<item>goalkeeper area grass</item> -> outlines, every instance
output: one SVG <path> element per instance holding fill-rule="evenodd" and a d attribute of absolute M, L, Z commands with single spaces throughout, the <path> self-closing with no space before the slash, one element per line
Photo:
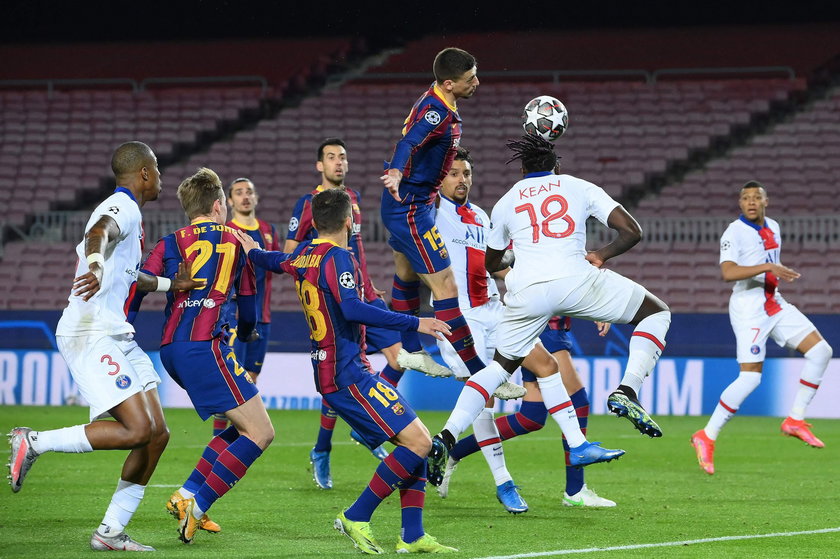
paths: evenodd
<path fill-rule="evenodd" d="M 840 549 L 840 420 L 812 420 L 814 433 L 826 443 L 826 449 L 815 449 L 779 433 L 781 418 L 734 417 L 717 441 L 715 476 L 699 470 L 689 436 L 705 424 L 706 417 L 656 417 L 665 434 L 660 440 L 639 435 L 627 420 L 608 416 L 590 416 L 588 439 L 628 451 L 619 461 L 586 467 L 587 486 L 619 505 L 610 509 L 571 508 L 562 505 L 565 472 L 560 430 L 551 419 L 543 430 L 503 443 L 508 467 L 531 510 L 518 516 L 507 514 L 496 499 L 494 481 L 481 454 L 465 458 L 452 478 L 448 499 L 440 499 L 433 486 L 427 485 L 425 528 L 441 542 L 461 550 L 454 556 L 469 558 L 509 558 L 579 556 L 590 558 L 837 557 Z M 186 546 L 177 539 L 177 522 L 164 510 L 168 497 L 187 478 L 211 436 L 211 422 L 202 423 L 192 409 L 165 410 L 172 437 L 127 532 L 137 541 L 154 547 L 165 557 L 359 557 L 350 540 L 333 530 L 333 520 L 365 487 L 378 463 L 366 449 L 350 441 L 348 427 L 340 419 L 334 433 L 332 459 L 333 490 L 321 491 L 313 484 L 307 458 L 320 424 L 317 411 L 270 411 L 277 435 L 274 442 L 243 479 L 208 512 L 223 529 L 218 536 L 199 531 L 192 545 Z M 88 542 L 104 514 L 117 483 L 126 451 L 102 451 L 80 455 L 49 453 L 38 458 L 19 493 L 0 487 L 0 557 L 90 557 Z M 48 430 L 87 422 L 86 407 L 22 407 L 0 406 L 0 428 L 5 432 L 18 425 Z M 374 534 L 387 553 L 393 553 L 400 526 L 399 496 L 395 493 L 382 504 L 371 519 Z M 433 434 L 443 426 L 447 413 L 423 412 L 420 416 Z"/>

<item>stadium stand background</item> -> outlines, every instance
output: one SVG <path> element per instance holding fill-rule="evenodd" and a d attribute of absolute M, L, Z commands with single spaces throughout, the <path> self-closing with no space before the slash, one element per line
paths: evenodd
<path fill-rule="evenodd" d="M 379 175 L 409 105 L 430 81 L 430 54 L 453 43 L 477 54 L 482 84 L 476 97 L 461 104 L 465 125 L 463 143 L 473 150 L 477 165 L 473 198 L 487 210 L 519 173 L 506 165 L 505 140 L 518 135 L 521 106 L 534 95 L 548 93 L 563 99 L 570 111 L 570 129 L 557 145 L 566 171 L 602 185 L 641 219 L 647 235 L 643 245 L 610 265 L 662 295 L 677 313 L 725 313 L 729 286 L 719 279 L 716 238 L 737 213 L 737 186 L 754 177 L 769 185 L 772 214 L 783 222 L 785 263 L 803 271 L 803 281 L 784 287 L 785 295 L 807 313 L 829 314 L 840 311 L 840 270 L 830 256 L 839 243 L 838 203 L 832 191 L 840 156 L 840 95 L 837 90 L 840 28 L 836 23 L 741 25 L 665 28 L 584 29 L 439 33 L 394 40 L 396 22 L 385 36 L 353 34 L 347 26 L 328 37 L 257 38 L 103 43 L 5 44 L 0 52 L 0 191 L 7 192 L 7 211 L 3 218 L 0 276 L 9 287 L 0 296 L 0 310 L 61 310 L 74 267 L 73 249 L 91 206 L 114 186 L 107 166 L 112 147 L 130 138 L 146 141 L 159 153 L 165 194 L 145 211 L 149 244 L 184 221 L 173 193 L 179 180 L 201 165 L 216 169 L 225 181 L 245 175 L 256 181 L 261 197 L 260 216 L 283 228 L 296 198 L 317 184 L 314 149 L 322 138 L 336 134 L 348 140 L 351 166 L 348 185 L 363 192 L 364 232 L 375 283 L 388 288 L 393 266 L 378 217 Z M 298 305 L 283 281 L 275 282 L 275 310 L 295 312 Z M 147 311 L 161 308 L 161 298 L 148 299 Z M 593 237 L 601 240 L 604 231 L 592 228 Z"/>

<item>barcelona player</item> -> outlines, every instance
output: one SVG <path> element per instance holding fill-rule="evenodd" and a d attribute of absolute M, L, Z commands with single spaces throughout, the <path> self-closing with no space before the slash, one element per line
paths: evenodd
<path fill-rule="evenodd" d="M 399 489 L 402 514 L 402 531 L 396 546 L 397 552 L 450 552 L 456 549 L 441 544 L 425 532 L 423 525 L 426 477 L 426 458 L 431 447 L 430 433 L 410 406 L 394 387 L 371 373 L 364 351 L 365 324 L 401 330 L 414 330 L 435 336 L 450 333 L 445 323 L 433 318 L 419 318 L 385 310 L 365 303 L 364 285 L 357 261 L 347 249 L 349 233 L 353 224 L 350 196 L 341 189 L 327 189 L 312 198 L 313 219 L 319 234 L 313 242 L 301 244 L 292 255 L 260 251 L 252 239 L 237 233 L 252 263 L 272 271 L 282 271 L 292 276 L 309 326 L 312 343 L 311 353 L 316 387 L 331 407 L 371 446 L 376 447 L 388 440 L 398 446 L 378 466 L 368 486 L 351 506 L 339 514 L 334 523 L 336 529 L 349 537 L 357 548 L 368 554 L 384 553 L 372 532 L 369 522 L 374 511 L 394 490 Z"/>
<path fill-rule="evenodd" d="M 231 304 L 231 294 L 235 292 L 238 309 L 240 338 L 247 340 L 252 337 L 257 319 L 254 270 L 248 262 L 233 229 L 224 225 L 227 213 L 223 188 L 218 176 L 210 169 L 202 168 L 181 183 L 176 193 L 191 224 L 159 240 L 143 267 L 151 273 L 172 272 L 182 261 L 191 261 L 193 276 L 207 281 L 204 288 L 168 297 L 160 354 L 163 365 L 176 383 L 186 390 L 199 416 L 204 420 L 216 413 L 224 413 L 233 424 L 209 442 L 197 465 L 184 484 L 169 500 L 166 508 L 179 519 L 179 538 L 189 544 L 198 529 L 218 532 L 218 525 L 210 524 L 206 514 L 210 507 L 244 476 L 250 466 L 273 441 L 274 430 L 258 391 L 247 372 L 237 362 L 234 352 L 228 344 L 227 306 Z"/>
<path fill-rule="evenodd" d="M 247 343 L 236 337 L 236 322 L 235 305 L 230 305 L 231 315 L 228 319 L 231 336 L 230 342 L 239 362 L 249 374 L 255 383 L 261 371 L 266 353 L 270 334 L 271 318 L 271 311 L 270 307 L 272 274 L 268 274 L 261 270 L 255 270 L 256 278 L 256 294 L 258 314 L 256 328 L 259 338 L 255 341 Z M 274 226 L 256 216 L 256 208 L 259 202 L 256 187 L 250 179 L 243 177 L 234 180 L 228 188 L 227 201 L 233 215 L 226 225 L 244 231 L 255 239 L 260 245 L 268 250 L 279 250 L 279 240 Z M 227 418 L 221 414 L 213 417 L 213 436 L 219 435 L 228 425 Z"/>
<path fill-rule="evenodd" d="M 435 316 L 448 323 L 453 334 L 448 339 L 471 374 L 483 369 L 484 364 L 476 352 L 470 329 L 458 305 L 458 292 L 447 248 L 435 225 L 434 216 L 434 202 L 441 182 L 451 167 L 461 137 L 461 120 L 457 107 L 457 100 L 471 98 L 479 84 L 475 57 L 463 50 L 451 47 L 438 52 L 433 67 L 436 82 L 415 103 L 407 118 L 399 141 L 381 179 L 384 184 L 381 206 L 382 219 L 390 234 L 389 243 L 393 250 L 395 265 L 392 304 L 394 310 L 410 314 L 418 314 L 420 305 L 419 292 L 420 280 L 424 281 L 432 291 Z M 403 335 L 403 345 L 409 353 L 422 349 L 418 335 L 412 333 Z"/>
<path fill-rule="evenodd" d="M 283 251 L 291 254 L 300 243 L 316 238 L 318 233 L 313 223 L 311 201 L 313 196 L 326 189 L 342 189 L 350 196 L 353 212 L 353 229 L 349 239 L 348 248 L 359 263 L 368 302 L 384 309 L 388 308 L 370 280 L 361 232 L 362 222 L 359 192 L 345 187 L 345 179 L 349 169 L 349 162 L 346 143 L 341 138 L 331 137 L 321 142 L 317 150 L 316 170 L 321 174 L 321 183 L 311 192 L 301 197 L 294 206 Z M 326 403 L 322 402 L 320 426 L 315 445 L 310 453 L 313 479 L 318 487 L 329 490 L 333 487 L 330 469 L 331 440 L 337 417 L 334 411 Z M 406 370 L 398 363 L 398 355 L 407 353 L 402 348 L 400 333 L 396 331 L 377 327 L 368 327 L 366 331 L 367 351 L 381 351 L 387 360 L 387 364 L 379 374 L 395 387 Z M 435 362 L 427 353 L 423 352 L 414 368 L 433 376 L 451 376 L 451 371 Z M 369 450 L 381 461 L 388 453 L 382 446 Z M 350 434 L 357 442 L 361 442 L 354 430 Z"/>

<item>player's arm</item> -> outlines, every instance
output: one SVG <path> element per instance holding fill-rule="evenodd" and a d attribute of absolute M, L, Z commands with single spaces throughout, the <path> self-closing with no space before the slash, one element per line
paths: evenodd
<path fill-rule="evenodd" d="M 248 260 L 254 265 L 273 272 L 282 273 L 281 263 L 287 260 L 290 255 L 284 252 L 270 251 L 262 250 L 257 242 L 251 237 L 236 228 L 233 232 L 240 242 Z"/>
<path fill-rule="evenodd" d="M 626 252 L 640 241 L 642 237 L 642 230 L 639 224 L 623 207 L 619 205 L 614 208 L 609 214 L 607 222 L 608 227 L 616 231 L 618 235 L 614 240 L 605 246 L 597 250 L 587 252 L 586 259 L 596 267 L 600 267 L 608 260 Z"/>
<path fill-rule="evenodd" d="M 399 186 L 409 160 L 414 152 L 434 136 L 436 130 L 441 124 L 433 125 L 424 117 L 431 107 L 425 107 L 422 111 L 418 111 L 414 124 L 410 127 L 402 138 L 398 141 L 391 161 L 386 163 L 385 174 L 380 177 L 385 187 L 397 201 L 400 201 L 399 192 Z"/>
<path fill-rule="evenodd" d="M 726 281 L 735 281 L 752 278 L 754 276 L 766 273 L 771 273 L 781 279 L 789 283 L 800 277 L 799 273 L 792 269 L 780 264 L 770 263 L 766 263 L 750 266 L 742 266 L 732 261 L 725 261 L 720 264 L 722 278 Z"/>
<path fill-rule="evenodd" d="M 120 229 L 116 221 L 108 215 L 102 215 L 99 220 L 85 233 L 85 253 L 88 265 L 88 272 L 74 279 L 73 286 L 74 295 L 81 297 L 86 301 L 92 297 L 100 290 L 104 269 L 104 253 L 109 242 L 119 237 Z"/>
<path fill-rule="evenodd" d="M 496 277 L 504 277 L 508 272 L 513 260 L 513 251 L 494 249 L 488 246 L 485 253 L 485 266 L 488 272 L 494 275 L 501 274 Z"/>

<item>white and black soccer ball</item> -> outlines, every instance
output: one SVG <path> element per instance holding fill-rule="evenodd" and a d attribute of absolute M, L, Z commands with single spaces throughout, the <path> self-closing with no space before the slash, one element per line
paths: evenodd
<path fill-rule="evenodd" d="M 539 136 L 552 142 L 563 135 L 568 126 L 568 112 L 562 102 L 555 98 L 547 95 L 542 95 L 533 99 L 526 104 L 522 117 L 522 124 L 526 134 Z"/>

